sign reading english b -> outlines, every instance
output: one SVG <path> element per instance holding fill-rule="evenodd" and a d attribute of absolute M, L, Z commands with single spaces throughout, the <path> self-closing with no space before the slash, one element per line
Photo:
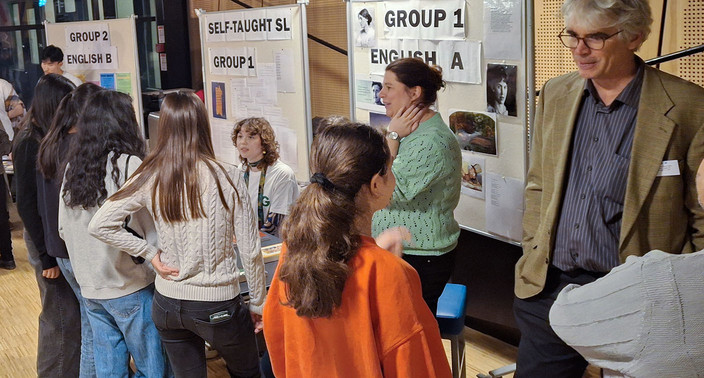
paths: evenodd
<path fill-rule="evenodd" d="M 65 29 L 66 47 L 64 51 L 65 56 L 64 67 L 66 71 L 72 72 L 90 70 L 114 70 L 118 68 L 117 51 L 117 46 L 112 46 L 111 43 L 109 27 L 107 23 L 89 23 L 85 24 L 67 25 Z"/>

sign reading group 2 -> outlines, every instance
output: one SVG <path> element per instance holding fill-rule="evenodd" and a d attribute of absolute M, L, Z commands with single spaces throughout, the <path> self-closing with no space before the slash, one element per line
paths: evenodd
<path fill-rule="evenodd" d="M 92 23 L 83 25 L 67 25 L 65 29 L 66 46 L 64 51 L 65 57 L 65 69 L 68 71 L 103 70 L 114 70 L 118 68 L 117 51 L 117 46 L 112 46 L 110 42 L 110 35 L 108 23 Z"/>

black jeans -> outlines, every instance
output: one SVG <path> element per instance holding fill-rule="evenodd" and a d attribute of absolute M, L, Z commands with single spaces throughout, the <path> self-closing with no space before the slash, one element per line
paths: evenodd
<path fill-rule="evenodd" d="M 4 261 L 13 261 L 14 259 L 12 251 L 11 234 L 9 218 L 9 214 L 7 206 L 7 187 L 4 182 L 0 182 L 0 258 Z"/>
<path fill-rule="evenodd" d="M 454 268 L 455 254 L 455 249 L 449 252 L 439 256 L 403 255 L 403 259 L 411 265 L 418 273 L 421 281 L 423 298 L 434 316 L 436 315 L 438 300 L 446 284 L 450 278 Z"/>
<path fill-rule="evenodd" d="M 561 290 L 569 284 L 573 283 L 583 285 L 594 281 L 605 273 L 597 273 L 581 270 L 574 272 L 563 272 L 557 268 L 549 267 L 545 286 L 542 292 L 535 296 L 525 299 L 514 298 L 514 313 L 517 324 L 521 332 L 521 337 L 518 350 L 516 377 L 524 378 L 529 377 L 548 377 L 581 378 L 587 366 L 586 360 L 576 351 L 561 340 L 552 329 L 549 323 L 549 311 Z"/>
<path fill-rule="evenodd" d="M 247 307 L 240 296 L 228 301 L 212 302 L 179 300 L 163 296 L 155 290 L 152 308 L 152 318 L 161 338 L 170 361 L 175 377 L 207 377 L 207 371 L 204 341 L 208 342 L 224 358 L 231 377 L 260 377 L 258 353 L 253 324 Z M 211 321 L 210 315 L 223 312 L 227 312 L 230 318 Z"/>
<path fill-rule="evenodd" d="M 78 377 L 80 369 L 81 343 L 81 320 L 79 303 L 72 289 L 63 274 L 54 279 L 42 278 L 43 267 L 38 252 L 28 233 L 24 231 L 24 238 L 28 253 L 28 259 L 35 271 L 42 306 L 39 318 L 37 356 L 37 377 Z"/>

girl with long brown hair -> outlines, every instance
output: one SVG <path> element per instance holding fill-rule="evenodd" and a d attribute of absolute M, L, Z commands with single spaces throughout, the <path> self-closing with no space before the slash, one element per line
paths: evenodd
<path fill-rule="evenodd" d="M 91 221 L 89 229 L 95 237 L 133 255 L 139 255 L 151 262 L 158 274 L 155 283 L 152 317 L 161 337 L 176 377 L 207 376 L 204 340 L 216 349 L 225 360 L 230 374 L 239 377 L 259 376 L 255 330 L 261 330 L 261 310 L 265 297 L 265 275 L 256 223 L 246 188 L 237 168 L 218 162 L 214 155 L 207 113 L 202 102 L 194 94 L 174 93 L 166 96 L 162 104 L 157 145 L 121 190 L 108 199 Z M 125 230 L 122 225 L 126 217 L 143 208 L 148 209 L 154 219 L 160 246 L 156 248 Z M 250 289 L 249 309 L 244 303 L 239 291 L 239 274 L 236 263 L 237 257 L 232 245 L 233 235 L 237 238 L 238 248 Z"/>
<path fill-rule="evenodd" d="M 279 378 L 323 375 L 341 377 L 447 377 L 451 375 L 435 319 L 423 301 L 418 273 L 400 258 L 379 246 L 370 236 L 373 213 L 387 206 L 396 184 L 391 167 L 391 155 L 382 135 L 369 126 L 360 124 L 340 124 L 325 127 L 314 140 L 311 153 L 312 183 L 304 190 L 284 223 L 282 230 L 284 245 L 279 266 L 272 282 L 264 312 L 265 334 L 274 373 Z"/>

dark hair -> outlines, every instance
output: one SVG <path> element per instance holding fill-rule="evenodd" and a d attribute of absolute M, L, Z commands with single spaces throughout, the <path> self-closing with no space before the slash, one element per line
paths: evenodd
<path fill-rule="evenodd" d="M 507 81 L 508 77 L 508 74 L 504 65 L 489 65 L 487 72 L 487 81 L 494 83 L 494 82 Z"/>
<path fill-rule="evenodd" d="M 65 164 L 68 159 L 68 155 L 62 156 L 60 149 L 62 140 L 66 137 L 71 129 L 77 125 L 79 116 L 82 114 L 83 108 L 89 97 L 103 88 L 91 83 L 85 83 L 80 85 L 77 89 L 65 96 L 59 105 L 51 125 L 46 135 L 42 140 L 39 150 L 37 162 L 39 170 L 46 179 L 56 179 L 63 175 Z"/>
<path fill-rule="evenodd" d="M 445 83 L 442 77 L 442 69 L 438 66 L 430 66 L 425 63 L 419 58 L 404 58 L 392 62 L 386 67 L 386 71 L 390 71 L 394 73 L 399 81 L 409 88 L 417 86 L 421 87 L 422 93 L 419 104 L 424 106 L 428 106 L 435 103 L 437 99 L 437 93 L 440 89 L 445 87 Z"/>
<path fill-rule="evenodd" d="M 29 110 L 25 116 L 20 127 L 23 135 L 28 135 L 39 141 L 45 136 L 52 122 L 55 113 L 62 99 L 75 88 L 75 85 L 69 80 L 61 75 L 53 74 L 49 74 L 41 76 L 34 90 L 35 95 Z"/>
<path fill-rule="evenodd" d="M 371 24 L 372 20 L 372 18 L 369 12 L 366 8 L 363 8 L 359 13 L 358 15 L 363 17 L 367 20 L 368 24 Z"/>
<path fill-rule="evenodd" d="M 239 203 L 239 194 L 224 167 L 216 161 L 211 139 L 211 131 L 204 103 L 194 93 L 176 92 L 165 96 L 161 106 L 158 127 L 160 131 L 155 148 L 149 154 L 133 175 L 135 178 L 113 195 L 110 199 L 120 199 L 128 197 L 153 180 L 152 189 L 152 213 L 160 215 L 163 220 L 169 223 L 201 218 L 206 215 L 202 206 L 198 170 L 198 162 L 204 162 L 215 180 L 221 202 L 225 208 L 229 209 L 216 169 L 220 170 L 234 190 Z"/>
<path fill-rule="evenodd" d="M 373 86 L 378 86 L 380 89 L 384 87 L 383 86 L 382 83 L 377 81 L 373 81 L 371 85 L 371 88 L 375 87 Z"/>
<path fill-rule="evenodd" d="M 356 123 L 328 125 L 319 131 L 312 144 L 310 160 L 311 171 L 326 178 L 329 185 L 313 183 L 304 189 L 282 226 L 282 237 L 287 246 L 287 252 L 279 269 L 279 279 L 287 285 L 287 305 L 295 308 L 297 316 L 316 317 L 329 317 L 341 304 L 343 290 L 351 269 L 347 264 L 357 252 L 360 242 L 359 236 L 354 234 L 353 225 L 355 219 L 361 210 L 355 202 L 356 195 L 364 185 L 369 184 L 375 174 L 385 175 L 391 155 L 383 136 L 370 126 Z"/>
<path fill-rule="evenodd" d="M 144 156 L 145 144 L 138 125 L 130 96 L 120 92 L 104 90 L 96 93 L 89 99 L 77 123 L 78 133 L 77 138 L 73 140 L 72 151 L 65 177 L 63 196 L 65 203 L 71 207 L 81 206 L 85 209 L 101 205 L 107 197 L 107 191 L 105 187 L 106 167 L 109 154 L 113 154 L 111 158 L 112 168 L 111 176 L 115 185 L 120 186 L 121 181 L 126 181 L 126 177 L 121 177 L 120 169 L 117 165 L 118 158 L 123 154 L 136 156 L 140 158 Z"/>
<path fill-rule="evenodd" d="M 41 61 L 45 61 L 47 60 L 51 62 L 63 62 L 64 54 L 60 48 L 53 45 L 48 45 L 50 46 L 45 47 L 42 52 Z"/>
<path fill-rule="evenodd" d="M 271 165 L 279 158 L 279 145 L 276 141 L 273 129 L 268 121 L 263 118 L 254 117 L 241 120 L 236 123 L 231 135 L 231 140 L 236 147 L 237 136 L 242 129 L 246 128 L 250 134 L 259 135 L 261 140 L 264 155 L 262 161 L 265 164 L 260 167 L 262 169 Z M 245 163 L 249 163 L 246 159 L 240 155 L 240 160 Z"/>

